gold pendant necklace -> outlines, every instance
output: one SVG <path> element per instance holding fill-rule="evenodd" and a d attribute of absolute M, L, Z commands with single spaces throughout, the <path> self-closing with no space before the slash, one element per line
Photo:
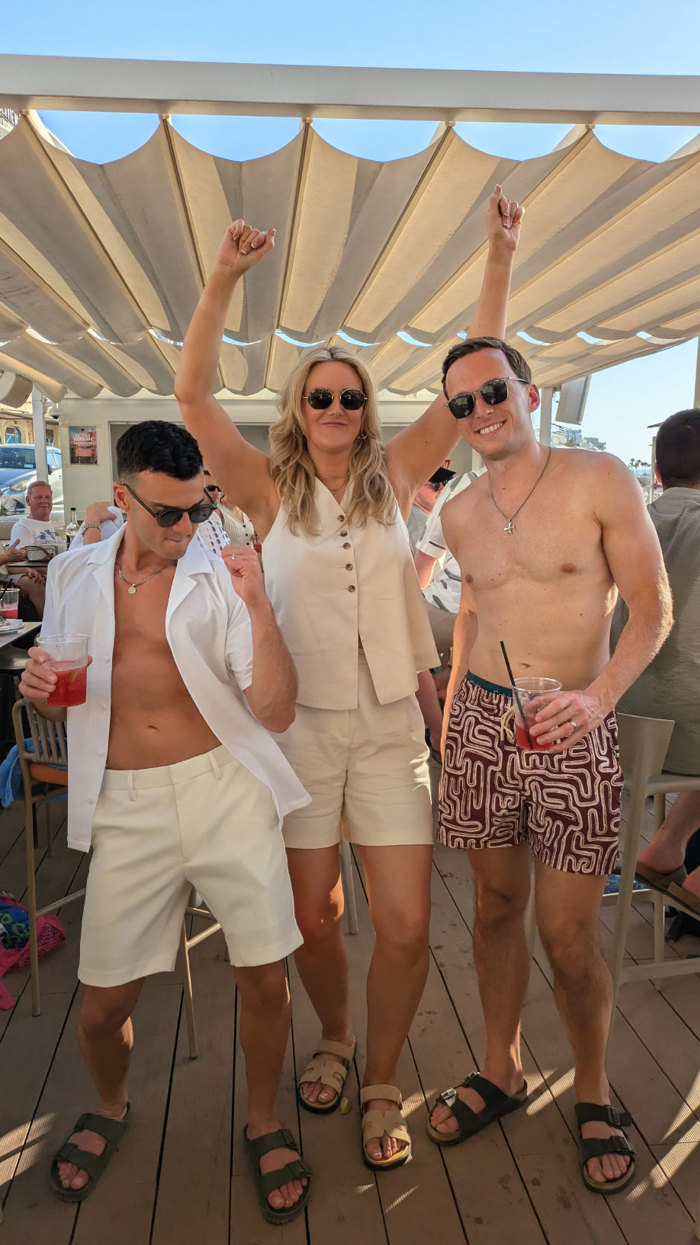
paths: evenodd
<path fill-rule="evenodd" d="M 170 561 L 157 570 L 148 574 L 140 580 L 130 583 L 123 575 L 119 564 L 117 564 L 117 572 L 119 577 L 124 583 L 128 585 L 127 589 L 128 595 L 135 595 L 138 588 L 150 579 L 160 574 L 165 570 L 175 565 L 175 561 Z"/>

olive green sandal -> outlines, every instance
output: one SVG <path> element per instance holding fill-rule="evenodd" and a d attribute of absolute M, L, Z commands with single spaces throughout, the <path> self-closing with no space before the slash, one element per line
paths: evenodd
<path fill-rule="evenodd" d="M 244 1146 L 249 1159 L 256 1190 L 262 1214 L 267 1222 L 274 1225 L 284 1225 L 303 1212 L 309 1200 L 312 1169 L 300 1158 L 289 1162 L 280 1168 L 268 1173 L 261 1173 L 259 1159 L 273 1150 L 284 1148 L 299 1152 L 299 1148 L 292 1133 L 286 1129 L 281 1129 L 254 1139 L 249 1138 L 246 1125 L 243 1131 Z M 284 1185 L 304 1178 L 308 1180 L 300 1198 L 292 1207 L 278 1210 L 272 1207 L 268 1199 L 270 1194 Z"/>
<path fill-rule="evenodd" d="M 78 1145 L 67 1140 L 53 1156 L 49 1178 L 52 1191 L 56 1197 L 63 1201 L 74 1203 L 82 1202 L 91 1193 L 117 1149 L 130 1123 L 131 1108 L 128 1103 L 123 1120 L 119 1121 L 98 1114 L 86 1113 L 79 1117 L 69 1135 L 86 1130 L 94 1132 L 106 1140 L 105 1150 L 99 1155 L 81 1149 Z M 82 1170 L 86 1171 L 90 1178 L 87 1184 L 80 1189 L 66 1188 L 61 1182 L 58 1166 L 60 1162 L 72 1163 Z"/>
<path fill-rule="evenodd" d="M 311 1113 L 326 1114 L 335 1111 L 340 1104 L 346 1080 L 354 1057 L 356 1042 L 354 1036 L 346 1043 L 323 1039 L 319 1042 L 311 1059 L 300 1076 L 297 1091 L 298 1101 L 303 1108 Z M 301 1085 L 317 1081 L 334 1090 L 336 1095 L 327 1102 L 311 1102 L 306 1099 L 301 1090 Z"/>
<path fill-rule="evenodd" d="M 402 1166 L 411 1159 L 411 1141 L 410 1134 L 402 1113 L 402 1099 L 400 1091 L 394 1086 L 383 1084 L 362 1087 L 360 1097 L 362 1113 L 362 1147 L 363 1161 L 368 1168 L 375 1170 L 390 1170 Z M 367 1153 L 366 1144 L 368 1140 L 374 1138 L 380 1141 L 385 1133 L 391 1138 L 404 1144 L 402 1149 L 388 1158 L 374 1159 Z M 374 1099 L 390 1099 L 393 1105 L 387 1108 L 375 1108 L 364 1110 L 365 1104 Z"/>

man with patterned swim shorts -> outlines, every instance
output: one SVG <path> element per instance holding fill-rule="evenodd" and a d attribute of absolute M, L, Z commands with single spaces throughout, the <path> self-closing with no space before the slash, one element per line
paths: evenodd
<path fill-rule="evenodd" d="M 530 891 L 528 852 L 533 851 L 538 926 L 555 978 L 555 999 L 574 1052 L 576 1108 L 584 1183 L 595 1192 L 612 1193 L 632 1180 L 635 1154 L 620 1128 L 621 1118 L 611 1107 L 604 1057 L 611 1014 L 611 981 L 598 947 L 597 917 L 605 879 L 616 859 L 621 787 L 614 705 L 659 649 L 671 626 L 671 603 L 660 548 L 637 482 L 611 454 L 548 447 L 536 441 L 530 419 L 540 400 L 527 363 L 517 351 L 498 339 L 472 338 L 451 349 L 443 367 L 444 394 L 466 442 L 482 456 L 487 472 L 444 508 L 441 521 L 448 546 L 460 564 L 462 588 L 445 716 L 439 838 L 446 846 L 468 850 L 476 889 L 474 951 L 487 1035 L 484 1071 L 438 1097 L 430 1115 L 429 1134 L 438 1144 L 456 1144 L 522 1104 L 526 1099 L 519 1045 L 519 1021 L 529 966 L 522 919 Z M 564 689 L 543 701 L 529 729 L 534 749 L 516 746 L 511 688 L 499 641 L 505 643 L 514 676 L 556 678 Z M 610 623 L 618 588 L 629 608 L 629 619 L 612 659 L 609 654 Z"/>

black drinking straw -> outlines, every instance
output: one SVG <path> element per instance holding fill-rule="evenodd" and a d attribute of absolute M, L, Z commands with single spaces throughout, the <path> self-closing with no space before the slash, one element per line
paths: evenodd
<path fill-rule="evenodd" d="M 513 692 L 523 723 L 530 750 L 534 750 L 534 747 L 525 715 L 522 706 L 518 690 L 516 686 L 510 662 L 507 653 L 504 642 L 501 639 L 500 646 Z"/>

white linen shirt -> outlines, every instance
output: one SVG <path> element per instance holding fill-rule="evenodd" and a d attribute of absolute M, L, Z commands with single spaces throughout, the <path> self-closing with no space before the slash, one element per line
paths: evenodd
<path fill-rule="evenodd" d="M 280 820 L 288 813 L 307 804 L 311 800 L 269 732 L 256 720 L 242 693 L 252 682 L 253 650 L 249 613 L 234 589 L 224 563 L 194 539 L 177 563 L 165 615 L 165 635 L 179 672 L 196 707 L 223 746 L 270 789 Z M 48 567 L 46 604 L 42 626 L 43 634 L 86 634 L 92 663 L 88 671 L 86 704 L 67 709 L 69 773 L 68 794 L 68 846 L 89 851 L 93 818 L 105 771 L 111 716 L 112 659 L 115 633 L 114 600 L 114 568 L 117 551 L 125 533 L 125 527 L 107 540 L 78 549 L 73 555 L 54 559 Z"/>

